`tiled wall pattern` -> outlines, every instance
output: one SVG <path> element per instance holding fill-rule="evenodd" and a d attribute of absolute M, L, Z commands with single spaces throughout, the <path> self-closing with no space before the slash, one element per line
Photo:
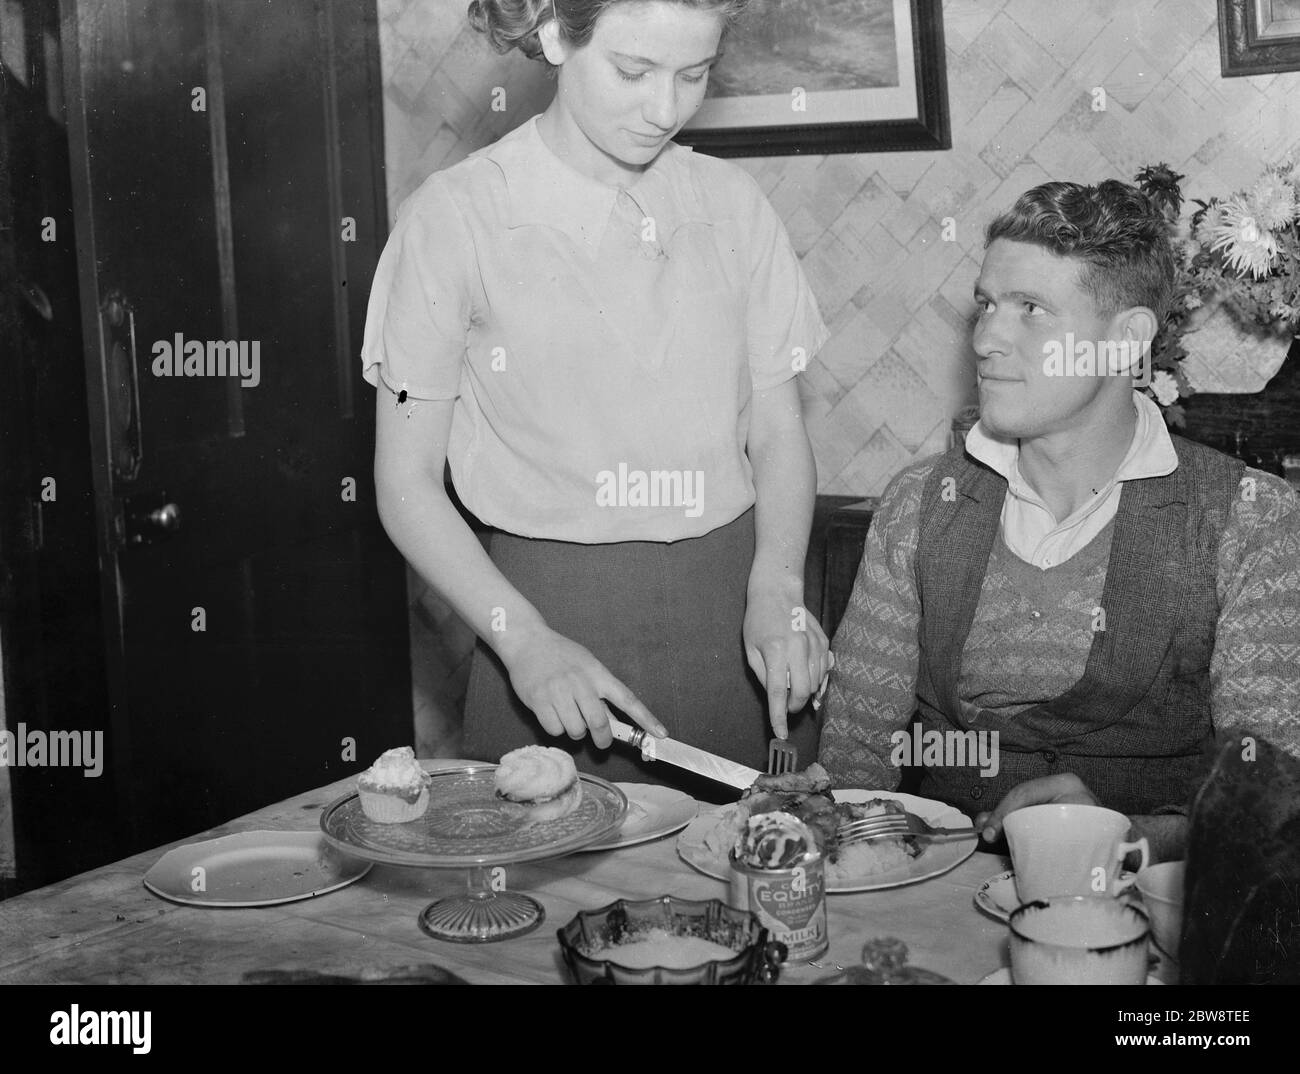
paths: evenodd
<path fill-rule="evenodd" d="M 1219 74 L 1216 4 L 1211 0 L 1165 0 L 1137 5 L 1126 0 L 944 0 L 944 13 L 953 149 L 947 152 L 763 158 L 739 160 L 760 182 L 789 230 L 835 338 L 801 380 L 822 493 L 875 495 L 903 465 L 946 446 L 949 419 L 973 394 L 968 328 L 985 222 L 1026 189 L 1049 179 L 1130 178 L 1144 164 L 1163 160 L 1188 176 L 1183 189 L 1190 198 L 1230 192 L 1253 180 L 1261 166 L 1300 148 L 1300 73 L 1223 80 Z M 451 165 L 545 107 L 554 86 L 544 66 L 515 55 L 500 57 L 467 25 L 463 0 L 378 0 L 385 89 L 385 126 L 390 213 L 430 172 Z M 456 753 L 456 706 L 463 693 L 471 638 L 444 606 L 412 575 L 412 645 L 418 751 L 423 755 Z M 504 87 L 506 108 L 492 111 L 493 88 Z M 953 242 L 942 238 L 946 217 L 954 223 Z"/>

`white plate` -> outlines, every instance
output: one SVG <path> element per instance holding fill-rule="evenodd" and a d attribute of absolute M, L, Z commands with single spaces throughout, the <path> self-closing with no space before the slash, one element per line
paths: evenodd
<path fill-rule="evenodd" d="M 657 839 L 683 828 L 697 816 L 698 804 L 691 796 L 672 788 L 656 785 L 620 782 L 616 784 L 628 798 L 628 812 L 620 828 L 607 839 L 583 848 L 581 852 L 607 850 L 631 846 Z"/>
<path fill-rule="evenodd" d="M 983 882 L 974 897 L 975 906 L 1001 922 L 1009 922 L 1010 914 L 1021 904 L 1015 886 L 1014 871 L 1007 871 L 991 877 Z M 1134 875 L 1126 871 L 1119 874 L 1121 879 L 1127 879 Z"/>
<path fill-rule="evenodd" d="M 342 854 L 328 843 L 321 832 L 248 831 L 183 846 L 167 852 L 144 876 L 144 885 L 155 894 L 172 901 L 197 906 L 236 907 L 267 906 L 314 897 L 355 882 L 370 870 L 371 864 Z"/>
<path fill-rule="evenodd" d="M 942 874 L 954 868 L 976 851 L 976 839 L 929 844 L 921 856 L 896 869 L 859 878 L 850 878 L 828 882 L 827 893 L 848 893 L 878 890 L 910 884 Z M 678 837 L 677 850 L 680 857 L 698 871 L 720 880 L 729 880 L 730 868 L 725 854 L 717 854 L 704 843 L 705 836 L 718 824 L 718 810 L 697 816 Z M 970 827 L 972 819 L 944 803 L 904 793 L 851 789 L 833 791 L 838 802 L 859 803 L 875 798 L 898 800 L 908 810 L 933 825 L 945 827 Z"/>
<path fill-rule="evenodd" d="M 979 985 L 1010 985 L 1014 984 L 1009 967 L 1003 967 L 987 975 L 978 982 Z M 1165 983 L 1149 973 L 1146 985 L 1161 985 Z"/>

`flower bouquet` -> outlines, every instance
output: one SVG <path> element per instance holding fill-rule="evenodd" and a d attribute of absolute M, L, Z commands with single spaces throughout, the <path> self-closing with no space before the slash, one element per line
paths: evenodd
<path fill-rule="evenodd" d="M 1169 224 L 1178 265 L 1174 300 L 1152 348 L 1152 382 L 1147 390 L 1162 407 L 1168 424 L 1181 427 L 1186 421 L 1181 401 L 1196 391 L 1182 362 L 1188 357 L 1189 336 L 1200 329 L 1210 311 L 1228 318 L 1236 336 L 1261 341 L 1279 365 L 1300 325 L 1300 161 L 1267 167 L 1249 190 L 1193 203 L 1198 207 L 1185 226 L 1181 221 L 1183 201 L 1180 184 L 1184 177 L 1162 163 L 1143 168 L 1134 180 L 1164 214 Z"/>

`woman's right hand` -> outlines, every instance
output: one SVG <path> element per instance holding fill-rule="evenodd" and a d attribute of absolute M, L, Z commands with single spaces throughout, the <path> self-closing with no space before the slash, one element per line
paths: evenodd
<path fill-rule="evenodd" d="M 667 731 L 642 703 L 588 649 L 547 627 L 538 627 L 513 646 L 498 648 L 516 694 L 537 717 L 543 729 L 553 736 L 564 734 L 577 741 L 590 732 L 594 744 L 601 749 L 608 748 L 612 741 L 607 700 L 655 737 L 666 737 Z"/>
<path fill-rule="evenodd" d="M 379 516 L 399 552 L 503 660 L 515 691 L 549 734 L 580 739 L 589 732 L 598 748 L 606 748 L 612 743 L 607 700 L 651 734 L 662 737 L 667 733 L 646 707 L 585 648 L 550 629 L 538 613 L 498 570 L 445 492 L 443 476 L 454 406 L 454 400 L 405 400 L 386 386 L 377 393 L 375 477 Z M 510 630 L 498 628 L 498 616 L 509 616 Z"/>

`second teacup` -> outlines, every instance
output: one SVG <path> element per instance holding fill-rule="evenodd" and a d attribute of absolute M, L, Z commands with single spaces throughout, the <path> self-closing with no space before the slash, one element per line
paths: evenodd
<path fill-rule="evenodd" d="M 1136 883 L 1150 918 L 1155 942 L 1165 954 L 1176 960 L 1182 931 L 1185 870 L 1185 861 L 1175 861 L 1149 866 L 1137 874 Z"/>
<path fill-rule="evenodd" d="M 1143 985 L 1147 980 L 1149 922 L 1144 912 L 1133 903 L 1104 896 L 1060 896 L 1022 904 L 1010 917 L 1010 951 L 1013 982 L 1018 985 L 1062 984 Z"/>

